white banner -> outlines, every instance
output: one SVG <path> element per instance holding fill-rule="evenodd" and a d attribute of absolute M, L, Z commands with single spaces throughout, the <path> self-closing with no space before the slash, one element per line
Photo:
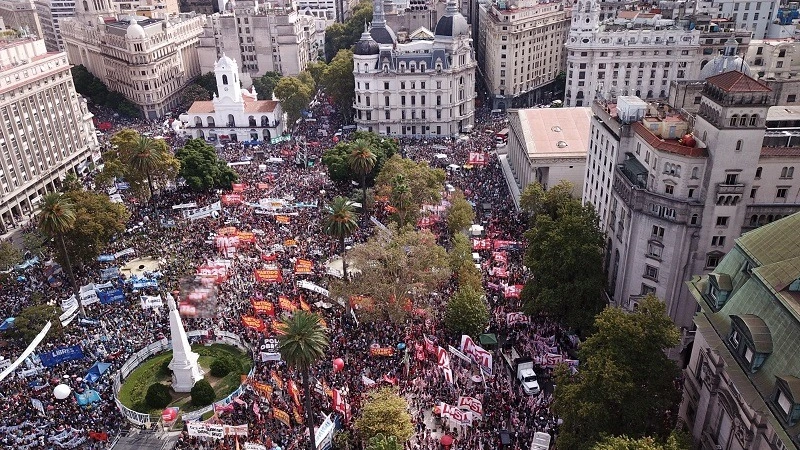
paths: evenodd
<path fill-rule="evenodd" d="M 460 409 L 469 410 L 473 412 L 477 415 L 482 415 L 482 403 L 477 399 L 473 397 L 463 396 L 459 396 L 458 406 Z"/>
<path fill-rule="evenodd" d="M 95 291 L 91 291 L 91 293 L 86 293 L 86 295 L 83 294 L 85 293 L 81 293 L 81 304 L 84 306 L 88 306 L 95 303 L 99 302 L 99 298 L 96 293 Z"/>
<path fill-rule="evenodd" d="M 61 305 L 62 311 L 66 311 L 78 306 L 77 301 L 74 295 L 73 295 L 66 299 L 62 300 Z"/>
<path fill-rule="evenodd" d="M 244 449 L 247 450 L 267 450 L 265 446 L 260 444 L 248 442 L 244 444 Z"/>
<path fill-rule="evenodd" d="M 122 404 L 119 400 L 115 398 L 116 403 L 119 411 L 131 422 L 140 425 L 149 426 L 151 422 L 150 419 L 150 415 L 137 412 L 129 409 Z"/>
<path fill-rule="evenodd" d="M 471 412 L 467 411 L 463 411 L 457 407 L 444 403 L 439 403 L 442 418 L 448 418 L 460 424 L 467 425 L 471 425 L 472 421 Z"/>
<path fill-rule="evenodd" d="M 319 286 L 314 283 L 304 280 L 300 280 L 296 283 L 299 288 L 303 288 L 320 294 L 326 297 L 329 297 L 329 291 Z"/>
<path fill-rule="evenodd" d="M 136 254 L 133 248 L 127 248 L 125 249 L 120 251 L 114 254 L 115 259 L 118 259 L 124 256 Z"/>
<path fill-rule="evenodd" d="M 4 380 L 8 375 L 12 372 L 30 355 L 44 338 L 52 326 L 52 324 L 49 320 L 43 328 L 31 343 L 15 361 L 0 374 L 0 381 Z"/>
<path fill-rule="evenodd" d="M 62 327 L 65 327 L 71 323 L 77 316 L 78 309 L 78 305 L 76 303 L 72 308 L 67 310 L 59 317 Z"/>
<path fill-rule="evenodd" d="M 45 410 L 43 404 L 40 400 L 33 398 L 31 398 L 32 407 L 44 415 L 45 414 Z"/>
<path fill-rule="evenodd" d="M 448 349 L 452 354 L 469 363 L 473 363 L 473 360 L 468 356 L 451 345 L 450 346 L 449 344 Z"/>
<path fill-rule="evenodd" d="M 197 208 L 197 203 L 195 202 L 186 202 L 188 203 L 184 203 L 171 206 L 173 210 L 186 209 Z"/>
<path fill-rule="evenodd" d="M 215 439 L 223 439 L 225 435 L 224 432 L 224 426 L 220 424 L 208 424 L 201 422 L 187 422 L 187 427 L 188 435 L 196 437 L 207 437 Z"/>
<path fill-rule="evenodd" d="M 260 354 L 262 362 L 271 361 L 277 361 L 281 360 L 281 356 L 280 353 L 260 352 Z"/>
<path fill-rule="evenodd" d="M 521 312 L 512 312 L 506 314 L 507 324 L 510 326 L 519 323 L 526 323 L 524 324 L 530 323 L 530 318 L 525 314 Z"/>
<path fill-rule="evenodd" d="M 462 335 L 461 343 L 460 347 L 461 351 L 472 358 L 474 362 L 478 364 L 487 375 L 492 375 L 492 354 L 474 343 L 471 337 L 466 335 Z"/>
<path fill-rule="evenodd" d="M 141 295 L 141 306 L 143 309 L 154 308 L 158 308 L 163 307 L 163 301 L 160 295 L 158 296 L 153 296 Z"/>
<path fill-rule="evenodd" d="M 184 214 L 184 217 L 190 220 L 195 220 L 199 219 L 213 215 L 213 212 L 217 212 L 221 211 L 221 203 L 222 202 L 218 201 L 210 205 L 200 208 L 192 210 L 183 210 Z"/>

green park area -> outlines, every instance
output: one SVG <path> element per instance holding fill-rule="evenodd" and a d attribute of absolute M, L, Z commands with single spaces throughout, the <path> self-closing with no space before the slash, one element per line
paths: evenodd
<path fill-rule="evenodd" d="M 136 368 L 123 383 L 118 395 L 119 400 L 127 407 L 138 412 L 153 414 L 160 414 L 164 407 L 177 406 L 183 412 L 195 410 L 224 398 L 239 387 L 241 383 L 241 375 L 249 373 L 252 366 L 252 360 L 247 354 L 232 345 L 214 344 L 209 346 L 199 345 L 192 346 L 192 350 L 200 355 L 199 364 L 205 373 L 204 378 L 213 390 L 213 395 L 199 396 L 196 392 L 194 397 L 189 393 L 176 393 L 170 388 L 171 380 L 171 372 L 168 367 L 172 357 L 171 351 L 159 354 L 149 359 Z M 160 386 L 150 387 L 157 384 L 163 385 L 166 389 Z"/>

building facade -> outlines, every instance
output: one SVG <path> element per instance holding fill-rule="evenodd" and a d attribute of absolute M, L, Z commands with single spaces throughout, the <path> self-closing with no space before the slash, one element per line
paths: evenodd
<path fill-rule="evenodd" d="M 688 334 L 696 307 L 682 285 L 691 275 L 711 272 L 741 233 L 800 210 L 800 185 L 793 177 L 794 165 L 800 165 L 800 149 L 791 146 L 791 133 L 768 131 L 765 125 L 772 96 L 769 87 L 738 71 L 730 71 L 707 79 L 702 91 L 697 115 L 687 115 L 663 103 L 647 103 L 635 97 L 621 97 L 616 103 L 594 102 L 590 145 L 587 161 L 583 200 L 594 205 L 607 236 L 606 255 L 609 300 L 618 306 L 634 309 L 640 296 L 652 293 L 666 300 L 670 316 L 684 331 L 685 345 L 692 337 Z"/>
<path fill-rule="evenodd" d="M 432 39 L 420 39 L 398 44 L 394 31 L 386 24 L 382 8 L 383 0 L 376 0 L 373 21 L 369 29 L 364 32 L 354 51 L 355 107 L 355 121 L 359 130 L 399 136 L 451 136 L 471 131 L 474 124 L 475 75 L 476 64 L 471 42 L 469 25 L 453 0 L 449 2 L 445 14 L 437 23 Z"/>
<path fill-rule="evenodd" d="M 157 19 L 135 16 L 114 20 L 115 12 L 109 0 L 79 1 L 76 18 L 62 20 L 61 29 L 71 64 L 84 66 L 111 90 L 119 92 L 142 109 L 145 119 L 157 119 L 163 117 L 179 106 L 181 102 L 181 91 L 195 78 L 201 74 L 197 48 L 205 17 L 186 12 L 166 19 Z"/>
<path fill-rule="evenodd" d="M 729 20 L 735 24 L 736 29 L 751 30 L 753 39 L 763 39 L 767 37 L 770 26 L 777 13 L 781 1 L 777 0 L 699 0 L 695 4 L 695 13 L 709 16 L 712 20 L 721 18 Z"/>
<path fill-rule="evenodd" d="M 165 18 L 179 13 L 179 5 L 177 0 L 113 0 L 112 5 L 117 13 L 123 15 L 136 15 L 151 18 Z"/>
<path fill-rule="evenodd" d="M 241 61 L 242 81 L 248 88 L 252 83 L 252 79 L 272 71 L 289 76 L 294 76 L 305 70 L 309 62 L 317 60 L 324 52 L 324 30 L 318 31 L 314 16 L 300 14 L 288 8 L 268 8 L 268 4 L 257 4 L 253 1 L 240 1 L 235 4 L 231 11 L 210 15 L 203 29 L 198 50 L 202 74 L 213 71 L 217 60 L 224 54 L 237 61 Z"/>
<path fill-rule="evenodd" d="M 740 236 L 712 273 L 695 277 L 687 283 L 688 291 L 698 306 L 699 312 L 695 317 L 696 333 L 690 361 L 684 372 L 684 393 L 679 415 L 701 449 L 759 450 L 764 449 L 799 449 L 800 442 L 800 360 L 797 356 L 797 343 L 800 339 L 800 236 L 800 215 L 795 214 Z"/>
<path fill-rule="evenodd" d="M 527 107 L 553 100 L 548 90 L 566 66 L 566 53 L 564 47 L 570 29 L 572 8 L 561 2 L 539 3 L 529 0 L 523 0 L 518 2 L 486 3 L 480 6 L 479 28 L 476 49 L 484 83 L 492 98 L 492 109 Z"/>
<path fill-rule="evenodd" d="M 180 116 L 185 135 L 194 138 L 202 138 L 212 142 L 225 141 L 240 142 L 268 142 L 284 133 L 284 125 L 282 110 L 278 102 L 271 100 L 258 100 L 255 90 L 247 91 L 240 86 L 240 73 L 236 61 L 224 55 L 217 62 L 214 69 L 218 90 L 211 101 L 197 101 L 192 104 L 188 111 Z"/>
<path fill-rule="evenodd" d="M 3 21 L 5 27 L 39 37 L 43 36 L 42 30 L 35 6 L 31 0 L 0 0 L 0 17 Z"/>
<path fill-rule="evenodd" d="M 601 19 L 600 4 L 595 0 L 579 1 L 572 13 L 572 22 L 566 46 L 567 64 L 565 106 L 588 106 L 596 98 L 614 99 L 618 96 L 635 96 L 645 99 L 667 99 L 670 82 L 677 80 L 694 80 L 698 78 L 699 70 L 700 31 L 684 28 L 671 19 L 665 19 L 659 14 L 634 10 L 619 11 L 616 18 Z"/>
<path fill-rule="evenodd" d="M 530 183 L 539 182 L 546 190 L 562 181 L 570 182 L 573 186 L 573 196 L 580 196 L 583 190 L 584 173 L 592 113 L 589 107 L 577 108 L 538 108 L 513 110 L 509 111 L 509 134 L 505 154 L 514 179 L 506 181 L 516 184 L 517 188 L 511 191 L 522 192 Z"/>
<path fill-rule="evenodd" d="M 66 49 L 61 33 L 60 24 L 61 20 L 65 18 L 74 17 L 76 13 L 76 9 L 75 0 L 35 0 L 35 5 L 40 21 L 44 38 L 48 51 L 65 51 Z"/>
<path fill-rule="evenodd" d="M 2 191 L 0 198 L 0 229 L 4 233 L 32 214 L 44 194 L 57 191 L 68 172 L 82 173 L 101 157 L 91 116 L 82 98 L 76 94 L 66 53 L 47 53 L 43 39 L 23 38 L 3 44 L 0 48 L 0 109 L 4 125 L 0 125 L 0 187 Z"/>

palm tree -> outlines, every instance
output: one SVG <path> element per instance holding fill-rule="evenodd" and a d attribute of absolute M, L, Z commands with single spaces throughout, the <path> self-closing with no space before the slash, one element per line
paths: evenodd
<path fill-rule="evenodd" d="M 81 315 L 86 316 L 80 299 L 80 293 L 72 268 L 68 253 L 65 245 L 64 234 L 71 230 L 74 226 L 76 221 L 76 213 L 75 206 L 69 198 L 59 193 L 51 193 L 44 196 L 42 199 L 38 225 L 40 230 L 50 237 L 56 239 L 59 243 L 65 265 L 65 268 L 70 279 L 75 297 L 80 307 Z"/>
<path fill-rule="evenodd" d="M 392 179 L 392 199 L 397 212 L 397 216 L 399 221 L 399 225 L 401 229 L 404 227 L 405 221 L 409 212 L 410 204 L 410 190 L 404 175 L 398 174 Z"/>
<path fill-rule="evenodd" d="M 323 357 L 329 344 L 327 333 L 319 315 L 298 309 L 291 317 L 286 317 L 277 323 L 275 327 L 279 343 L 279 351 L 283 360 L 290 366 L 299 371 L 302 377 L 305 406 L 306 424 L 309 432 L 310 450 L 316 450 L 315 434 L 312 409 L 311 392 L 309 376 L 309 370 L 311 366 Z"/>
<path fill-rule="evenodd" d="M 342 256 L 343 278 L 346 282 L 348 278 L 346 261 L 345 256 L 345 239 L 351 236 L 358 227 L 352 203 L 349 199 L 339 196 L 337 196 L 326 208 L 327 215 L 324 220 L 323 225 L 324 232 L 328 235 L 338 239 L 340 244 L 340 251 Z"/>
<path fill-rule="evenodd" d="M 370 147 L 370 142 L 365 139 L 356 139 L 352 145 L 352 150 L 348 157 L 348 164 L 351 170 L 360 176 L 363 195 L 363 202 L 362 207 L 365 214 L 366 214 L 367 193 L 366 176 L 374 169 L 377 162 L 377 157 Z"/>
<path fill-rule="evenodd" d="M 138 139 L 135 145 L 127 163 L 134 172 L 146 177 L 150 194 L 150 201 L 153 202 L 154 190 L 152 178 L 153 173 L 157 170 L 164 161 L 166 156 L 163 148 L 158 141 L 142 135 L 139 135 Z M 154 210 L 156 206 L 153 204 Z"/>

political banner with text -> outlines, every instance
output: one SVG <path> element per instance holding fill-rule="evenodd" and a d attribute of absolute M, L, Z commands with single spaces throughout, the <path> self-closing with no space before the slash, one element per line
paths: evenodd
<path fill-rule="evenodd" d="M 469 410 L 473 412 L 478 415 L 482 415 L 482 403 L 477 399 L 473 397 L 465 396 L 459 396 L 458 407 L 461 409 Z"/>
<path fill-rule="evenodd" d="M 506 314 L 507 324 L 510 326 L 516 324 L 521 323 L 525 324 L 530 323 L 530 318 L 525 314 L 521 312 L 511 312 Z"/>
<path fill-rule="evenodd" d="M 440 413 L 443 418 L 448 418 L 460 424 L 465 425 L 470 425 L 472 421 L 471 417 L 471 413 L 468 411 L 464 411 L 455 406 L 450 405 L 443 402 L 439 404 Z"/>
<path fill-rule="evenodd" d="M 271 268 L 269 269 L 255 269 L 255 277 L 256 281 L 261 282 L 282 282 L 282 274 L 280 269 L 276 268 Z"/>
<path fill-rule="evenodd" d="M 260 313 L 264 314 L 275 317 L 275 310 L 274 305 L 271 301 L 267 300 L 251 299 L 251 303 L 253 308 L 256 313 Z"/>
<path fill-rule="evenodd" d="M 474 362 L 477 363 L 486 374 L 491 376 L 493 367 L 492 362 L 492 354 L 479 346 L 472 340 L 472 338 L 466 335 L 462 335 L 460 349 L 462 352 L 471 357 Z"/>
<path fill-rule="evenodd" d="M 295 263 L 295 274 L 300 275 L 309 275 L 313 274 L 313 262 L 306 259 L 302 259 L 298 258 Z"/>
<path fill-rule="evenodd" d="M 280 409 L 276 408 L 273 407 L 273 415 L 275 419 L 281 422 L 287 426 L 287 427 L 291 427 L 291 423 L 289 414 L 287 412 Z"/>
<path fill-rule="evenodd" d="M 266 330 L 266 326 L 264 322 L 259 318 L 252 316 L 241 315 L 243 326 L 253 329 L 257 331 L 262 332 Z"/>
<path fill-rule="evenodd" d="M 52 351 L 40 353 L 39 356 L 43 366 L 48 367 L 52 367 L 61 363 L 78 359 L 82 359 L 84 356 L 80 345 L 74 345 L 72 346 L 61 347 Z"/>
<path fill-rule="evenodd" d="M 289 298 L 284 296 L 279 296 L 279 301 L 278 299 L 279 306 L 283 311 L 288 312 L 293 312 L 297 310 L 297 306 L 293 304 Z"/>

